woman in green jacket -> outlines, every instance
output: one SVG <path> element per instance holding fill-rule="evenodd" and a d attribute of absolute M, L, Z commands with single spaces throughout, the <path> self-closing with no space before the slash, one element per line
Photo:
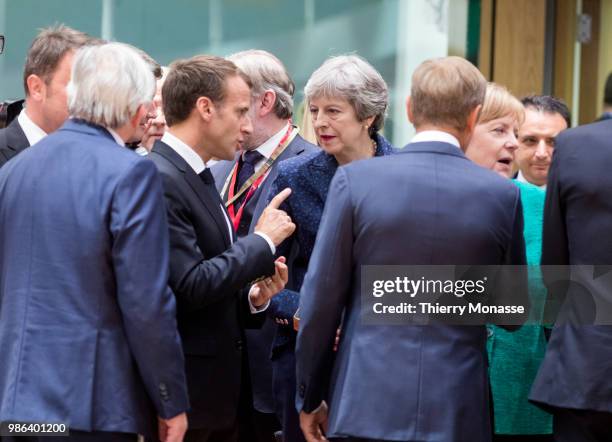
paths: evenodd
<path fill-rule="evenodd" d="M 543 327 L 538 325 L 527 325 L 514 332 L 508 332 L 499 327 L 488 325 L 488 344 L 489 372 L 493 400 L 494 420 L 494 441 L 552 441 L 552 416 L 527 401 L 528 393 L 544 355 L 546 342 Z M 511 178 L 514 153 L 518 147 L 517 136 L 518 128 L 524 117 L 523 105 L 502 86 L 489 83 L 483 107 L 471 141 L 466 151 L 466 156 L 476 163 L 496 172 L 505 178 Z M 546 293 L 539 269 L 541 252 L 543 212 L 545 192 L 538 187 L 514 180 L 515 184 L 520 188 L 524 220 L 524 234 L 529 272 L 529 290 L 531 303 L 530 322 L 540 322 Z"/>

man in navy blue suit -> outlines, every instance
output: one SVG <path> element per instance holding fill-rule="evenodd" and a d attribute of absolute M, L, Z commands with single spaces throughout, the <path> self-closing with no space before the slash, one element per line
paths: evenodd
<path fill-rule="evenodd" d="M 154 78 L 140 55 L 125 45 L 115 43 L 83 48 L 76 54 L 68 95 L 71 118 L 60 129 L 14 158 L 0 170 L 0 411 L 0 421 L 63 423 L 70 429 L 69 441 L 135 441 L 138 433 L 168 441 L 182 441 L 187 424 L 185 411 L 189 408 L 184 370 L 184 359 L 177 330 L 175 300 L 168 286 L 168 231 L 160 179 L 154 165 L 121 145 L 134 133 L 154 94 Z"/>
<path fill-rule="evenodd" d="M 612 433 L 612 391 L 610 387 L 612 370 L 612 331 L 605 307 L 610 305 L 611 273 L 604 271 L 598 275 L 597 265 L 607 269 L 612 261 L 612 201 L 610 194 L 612 179 L 609 170 L 612 159 L 612 120 L 609 119 L 565 131 L 558 136 L 548 177 L 543 229 L 542 259 L 544 280 L 551 292 L 565 300 L 560 311 L 568 321 L 557 321 L 551 335 L 545 356 L 531 390 L 530 399 L 553 413 L 553 432 L 555 442 L 609 441 Z M 570 266 L 575 266 L 566 274 L 548 266 Z M 571 274 L 573 284 L 565 285 L 558 282 Z M 599 325 L 592 325 L 596 312 Z"/>
<path fill-rule="evenodd" d="M 292 125 L 294 84 L 281 61 L 270 53 L 262 50 L 248 50 L 231 55 L 228 59 L 234 62 L 249 78 L 252 84 L 249 114 L 253 128 L 252 132 L 246 136 L 241 150 L 232 161 L 220 161 L 211 168 L 217 188 L 229 209 L 235 223 L 238 238 L 252 233 L 266 205 L 266 197 L 278 173 L 278 165 L 281 161 L 318 150 L 318 148 L 305 140 L 298 133 L 298 129 Z M 249 363 L 252 385 L 253 409 L 250 421 L 252 437 L 259 442 L 274 441 L 274 433 L 282 427 L 279 422 L 286 413 L 279 407 L 281 401 L 275 401 L 273 395 L 273 372 L 271 356 L 274 352 L 272 344 L 277 326 L 272 320 L 267 320 L 261 329 L 246 329 Z M 252 184 L 243 185 L 254 174 L 256 179 Z M 231 201 L 243 188 L 243 193 Z"/>
<path fill-rule="evenodd" d="M 300 293 L 300 324 L 297 343 L 297 406 L 301 413 L 301 426 L 308 441 L 322 440 L 325 427 L 329 438 L 347 438 L 380 440 L 478 442 L 491 440 L 488 393 L 485 326 L 431 325 L 367 325 L 361 318 L 361 267 L 365 265 L 493 265 L 525 263 L 521 205 L 518 188 L 509 181 L 470 162 L 463 152 L 469 141 L 485 94 L 486 80 L 469 62 L 456 56 L 423 62 L 414 73 L 407 112 L 417 131 L 411 143 L 398 154 L 354 162 L 339 168 L 332 181 L 308 272 Z M 342 331 L 337 354 L 333 350 L 336 331 L 342 322 Z M 525 287 L 526 278 L 519 279 Z"/>

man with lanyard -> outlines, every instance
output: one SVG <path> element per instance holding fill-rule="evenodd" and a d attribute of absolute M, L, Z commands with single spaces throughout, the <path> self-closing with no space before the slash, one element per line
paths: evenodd
<path fill-rule="evenodd" d="M 291 124 L 293 109 L 293 95 L 295 87 L 284 66 L 274 55 L 262 50 L 247 50 L 228 57 L 251 79 L 253 87 L 249 114 L 254 130 L 246 139 L 241 151 L 237 153 L 235 161 L 221 161 L 210 168 L 239 238 L 251 233 L 265 206 L 268 190 L 276 176 L 276 167 L 280 161 L 305 153 L 316 151 L 317 147 L 306 141 L 298 135 L 298 129 Z M 261 329 L 246 331 L 253 392 L 253 411 L 247 434 L 254 434 L 259 442 L 273 441 L 275 432 L 281 428 L 275 414 L 272 392 L 272 364 L 270 356 L 276 325 L 268 320 Z"/>

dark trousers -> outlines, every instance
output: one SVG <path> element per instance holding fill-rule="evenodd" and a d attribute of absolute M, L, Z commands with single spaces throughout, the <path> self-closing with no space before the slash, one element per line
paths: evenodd
<path fill-rule="evenodd" d="M 238 425 L 235 425 L 230 428 L 220 430 L 198 429 L 188 430 L 184 438 L 184 442 L 238 442 Z"/>
<path fill-rule="evenodd" d="M 299 424 L 299 415 L 297 412 L 295 404 L 296 384 L 296 377 L 295 356 L 293 348 L 285 348 L 273 361 L 273 386 L 276 408 L 278 417 L 281 422 L 283 434 L 283 442 L 305 442 L 305 440 Z"/>
<path fill-rule="evenodd" d="M 263 413 L 258 411 L 251 407 L 247 415 L 241 416 L 239 442 L 275 442 L 274 433 L 281 430 L 281 425 L 275 413 Z"/>
<path fill-rule="evenodd" d="M 18 437 L 10 436 L 6 436 L 0 437 L 0 442 L 62 442 L 66 441 L 75 442 L 136 442 L 138 438 L 137 434 L 106 432 L 90 432 L 74 431 L 70 430 L 69 436 L 22 436 Z"/>
<path fill-rule="evenodd" d="M 553 411 L 553 430 L 554 442 L 608 442 L 612 440 L 612 413 L 586 410 L 575 410 L 571 409 L 555 408 Z"/>

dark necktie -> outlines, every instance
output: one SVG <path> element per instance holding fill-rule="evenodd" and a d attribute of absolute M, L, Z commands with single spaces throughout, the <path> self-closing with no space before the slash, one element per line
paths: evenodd
<path fill-rule="evenodd" d="M 214 179 L 211 172 L 209 168 L 205 168 L 202 172 L 198 173 L 201 179 L 205 184 L 210 185 L 214 185 Z"/>
<path fill-rule="evenodd" d="M 243 153 L 240 160 L 238 174 L 235 191 L 237 192 L 241 189 L 244 184 L 255 172 L 255 166 L 264 156 L 255 150 L 251 150 Z"/>

